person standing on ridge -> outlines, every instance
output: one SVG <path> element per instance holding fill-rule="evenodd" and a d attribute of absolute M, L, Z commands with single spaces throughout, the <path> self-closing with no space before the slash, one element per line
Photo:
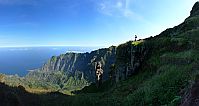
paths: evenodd
<path fill-rule="evenodd" d="M 137 38 L 137 35 L 135 35 L 135 42 Z"/>

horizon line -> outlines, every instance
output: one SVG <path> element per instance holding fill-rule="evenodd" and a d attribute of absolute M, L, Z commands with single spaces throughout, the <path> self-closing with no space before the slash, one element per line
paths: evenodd
<path fill-rule="evenodd" d="M 19 45 L 17 46 L 0 46 L 0 48 L 11 48 L 16 47 L 14 48 L 27 47 L 106 47 L 104 46 L 87 46 L 73 45 Z"/>

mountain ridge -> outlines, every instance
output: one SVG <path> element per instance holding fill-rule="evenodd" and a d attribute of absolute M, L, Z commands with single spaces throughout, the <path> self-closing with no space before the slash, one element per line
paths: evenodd
<path fill-rule="evenodd" d="M 116 48 L 115 46 L 110 46 L 112 47 L 101 49 L 97 49 L 99 50 L 92 51 L 89 53 L 69 53 L 63 54 L 59 56 L 54 56 L 46 63 L 40 68 L 39 69 L 35 69 L 35 71 L 45 72 L 54 71 L 60 71 L 67 72 L 73 74 L 77 71 L 83 72 L 85 78 L 92 82 L 96 81 L 95 80 L 95 62 L 96 62 L 100 61 L 102 64 L 104 71 L 105 69 L 104 75 L 104 79 L 107 79 L 108 77 L 108 72 L 110 65 L 114 63 L 115 62 Z M 31 74 L 31 73 L 32 72 L 28 73 Z"/>

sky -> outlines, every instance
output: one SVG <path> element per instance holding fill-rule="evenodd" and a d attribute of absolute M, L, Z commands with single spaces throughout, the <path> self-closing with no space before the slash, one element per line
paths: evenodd
<path fill-rule="evenodd" d="M 147 38 L 148 37 L 157 35 L 166 29 L 171 28 L 183 22 L 190 14 L 190 12 L 194 4 L 198 0 L 0 0 L 0 47 L 10 47 L 33 46 L 89 46 L 108 47 L 112 45 L 118 45 L 127 41 L 134 39 L 134 35 L 137 35 L 139 39 Z"/>

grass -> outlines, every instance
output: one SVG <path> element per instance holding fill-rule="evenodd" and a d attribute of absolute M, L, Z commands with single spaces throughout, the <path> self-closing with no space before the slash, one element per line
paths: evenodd
<path fill-rule="evenodd" d="M 128 104 L 127 105 L 149 105 L 169 105 L 169 104 L 178 102 L 180 101 L 173 102 L 177 95 L 178 96 L 180 95 L 178 94 L 182 88 L 184 88 L 188 82 L 189 77 L 190 78 L 188 69 L 189 70 L 190 70 L 188 66 L 182 67 L 173 66 L 167 65 L 169 66 L 162 66 L 165 68 L 161 68 L 162 70 L 162 74 L 156 75 L 152 77 L 152 78 L 142 84 L 142 87 L 140 87 L 127 97 L 126 100 Z"/>
<path fill-rule="evenodd" d="M 191 49 L 192 50 L 189 50 L 177 53 L 169 52 L 166 53 L 161 56 L 163 58 L 171 58 L 181 60 L 190 61 L 194 61 L 195 59 L 195 61 L 199 60 L 199 51 Z"/>
<path fill-rule="evenodd" d="M 136 46 L 139 45 L 145 41 L 142 40 L 138 40 L 140 41 L 134 41 L 133 40 L 132 45 Z"/>

